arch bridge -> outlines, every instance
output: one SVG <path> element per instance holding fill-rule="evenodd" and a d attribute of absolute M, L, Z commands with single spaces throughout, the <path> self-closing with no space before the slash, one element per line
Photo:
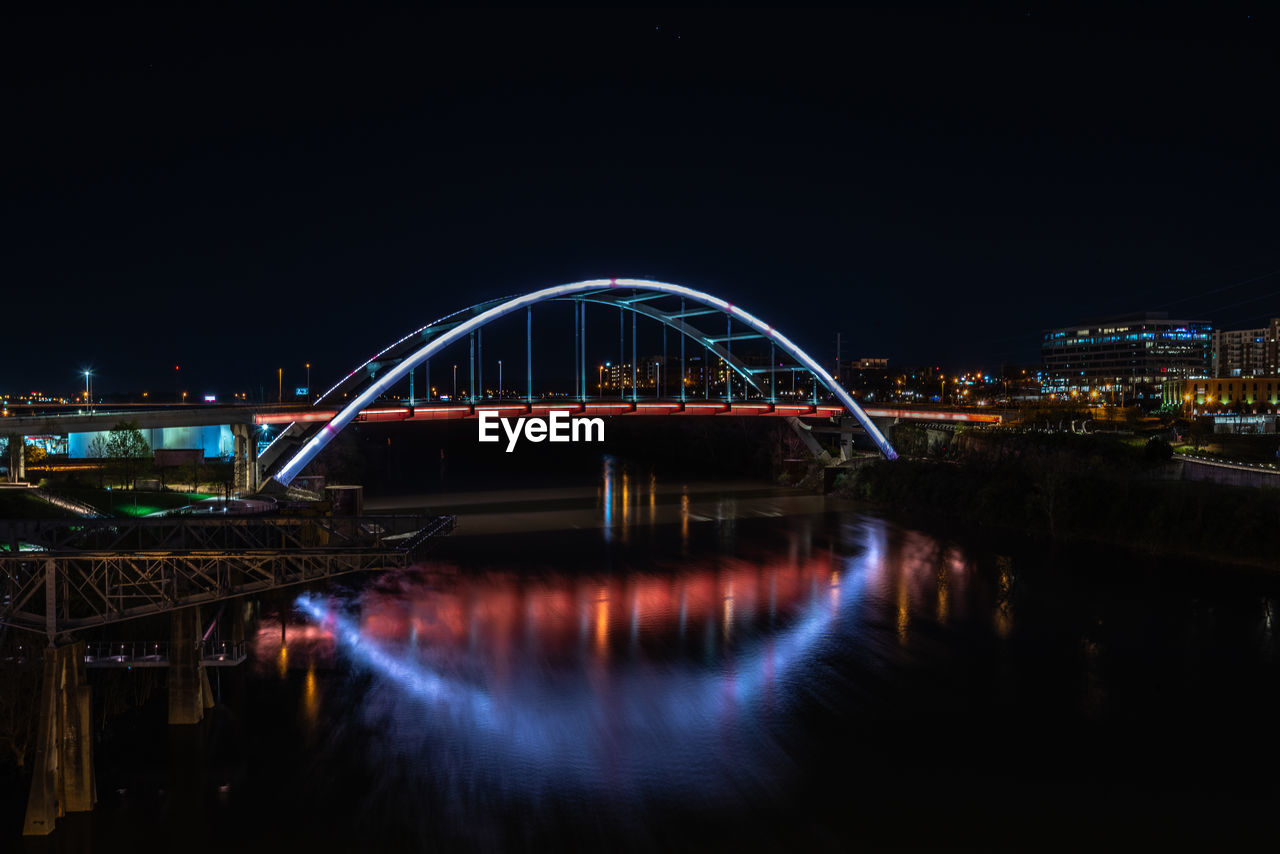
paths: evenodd
<path fill-rule="evenodd" d="M 661 325 L 665 355 L 668 331 L 675 334 L 679 365 L 677 388 L 663 391 L 662 370 L 654 382 L 656 395 L 642 404 L 668 412 L 707 414 L 711 401 L 715 401 L 714 413 L 749 414 L 741 410 L 791 416 L 851 415 L 888 459 L 896 459 L 896 452 L 869 416 L 817 361 L 771 325 L 733 303 L 708 293 L 681 285 L 642 279 L 610 278 L 560 285 L 480 303 L 445 316 L 408 334 L 360 365 L 315 400 L 309 410 L 290 421 L 259 457 L 259 468 L 285 487 L 352 421 L 413 413 L 413 379 L 419 365 L 425 365 L 426 387 L 430 391 L 430 359 L 448 347 L 466 341 L 471 346 L 466 400 L 439 409 L 460 418 L 487 406 L 483 393 L 483 328 L 497 320 L 524 312 L 526 331 L 524 395 L 498 390 L 498 402 L 505 398 L 512 412 L 554 409 L 589 414 L 612 414 L 643 411 L 639 394 L 637 320 L 642 317 Z M 571 302 L 574 321 L 574 395 L 554 404 L 536 398 L 533 387 L 533 307 L 544 302 Z M 609 400 L 589 393 L 586 323 L 588 305 L 618 310 L 619 366 L 627 364 L 628 325 L 631 376 Z M 374 405 L 395 386 L 408 378 L 411 407 L 387 410 Z M 688 359 L 701 357 L 704 370 L 700 399 L 687 392 Z M 744 358 L 741 342 L 751 340 L 769 345 L 769 362 Z M 713 397 L 708 369 L 714 359 L 724 366 Z M 778 379 L 790 375 L 792 394 L 779 390 Z M 796 373 L 808 375 L 808 388 L 795 386 Z M 834 404 L 818 400 L 820 387 Z"/>

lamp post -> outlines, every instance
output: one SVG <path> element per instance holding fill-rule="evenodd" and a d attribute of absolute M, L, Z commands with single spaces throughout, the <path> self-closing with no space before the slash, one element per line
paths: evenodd
<path fill-rule="evenodd" d="M 503 391 L 503 363 L 500 358 L 498 361 L 499 374 L 498 395 L 498 399 L 502 399 Z"/>
<path fill-rule="evenodd" d="M 309 404 L 312 398 L 310 387 L 310 372 L 311 366 L 309 362 L 305 363 L 306 371 L 306 376 L 307 398 Z"/>
<path fill-rule="evenodd" d="M 451 399 L 456 402 L 457 396 L 457 364 L 453 364 L 453 394 Z"/>
<path fill-rule="evenodd" d="M 278 403 L 282 403 L 283 399 L 283 384 L 282 380 L 283 372 L 283 368 L 278 368 Z"/>
<path fill-rule="evenodd" d="M 602 396 L 603 382 L 603 365 L 598 365 L 598 375 L 597 396 Z"/>
<path fill-rule="evenodd" d="M 91 398 L 90 383 L 91 371 L 84 371 L 85 383 L 85 400 L 87 408 L 91 406 Z"/>

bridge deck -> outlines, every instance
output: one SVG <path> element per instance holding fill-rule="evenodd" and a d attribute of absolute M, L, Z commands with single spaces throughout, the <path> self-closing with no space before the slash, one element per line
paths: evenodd
<path fill-rule="evenodd" d="M 423 421 L 474 419 L 484 412 L 493 412 L 504 417 L 542 416 L 552 411 L 566 411 L 573 415 L 594 416 L 635 415 L 639 416 L 680 415 L 830 417 L 848 414 L 842 405 L 827 403 L 777 403 L 755 400 L 732 402 L 712 400 L 664 400 L 652 398 L 640 398 L 634 401 L 599 399 L 581 401 L 541 402 L 499 401 L 471 404 L 433 403 L 412 407 L 401 405 L 378 405 L 365 409 L 355 420 L 362 422 Z M 880 418 L 986 424 L 997 424 L 1003 421 L 1002 413 L 935 408 L 885 407 L 864 406 L 863 410 L 871 417 Z M 257 414 L 253 419 L 257 425 L 272 425 L 298 423 L 327 422 L 337 415 L 339 410 L 315 408 Z"/>

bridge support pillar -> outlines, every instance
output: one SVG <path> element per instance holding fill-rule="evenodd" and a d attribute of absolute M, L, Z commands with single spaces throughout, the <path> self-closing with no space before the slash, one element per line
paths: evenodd
<path fill-rule="evenodd" d="M 205 709 L 212 706 L 212 695 L 202 663 L 200 652 L 200 619 L 198 606 L 172 611 L 171 616 L 170 642 L 171 656 L 168 671 L 168 720 L 171 725 L 198 724 L 203 718 Z"/>
<path fill-rule="evenodd" d="M 232 424 L 231 429 L 235 443 L 234 464 L 234 479 L 236 491 L 253 492 L 257 489 L 258 467 L 256 463 L 256 444 L 253 439 L 253 429 L 251 425 L 243 424 Z"/>
<path fill-rule="evenodd" d="M 10 434 L 8 438 L 8 481 L 13 484 L 25 480 L 25 437 L 18 434 Z"/>
<path fill-rule="evenodd" d="M 825 449 L 821 445 L 813 435 L 811 429 L 796 416 L 787 416 L 786 420 L 813 458 L 825 465 L 830 465 L 832 461 L 830 453 Z"/>
<path fill-rule="evenodd" d="M 27 806 L 23 834 L 30 836 L 47 835 L 53 831 L 56 819 L 69 812 L 91 811 L 97 800 L 92 753 L 91 694 L 84 673 L 85 643 L 80 642 L 70 645 L 46 648 L 44 654 L 40 709 L 32 785 Z"/>

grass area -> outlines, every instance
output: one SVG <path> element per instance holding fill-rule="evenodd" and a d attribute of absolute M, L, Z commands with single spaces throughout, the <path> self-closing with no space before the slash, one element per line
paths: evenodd
<path fill-rule="evenodd" d="M 12 519 L 67 518 L 75 515 L 41 500 L 24 489 L 0 489 L 0 518 Z"/>
<path fill-rule="evenodd" d="M 88 504 L 114 516 L 127 517 L 137 517 L 185 506 L 214 496 L 206 493 L 152 492 L 113 489 L 109 490 L 83 487 L 58 486 L 53 488 L 56 493 Z"/>

